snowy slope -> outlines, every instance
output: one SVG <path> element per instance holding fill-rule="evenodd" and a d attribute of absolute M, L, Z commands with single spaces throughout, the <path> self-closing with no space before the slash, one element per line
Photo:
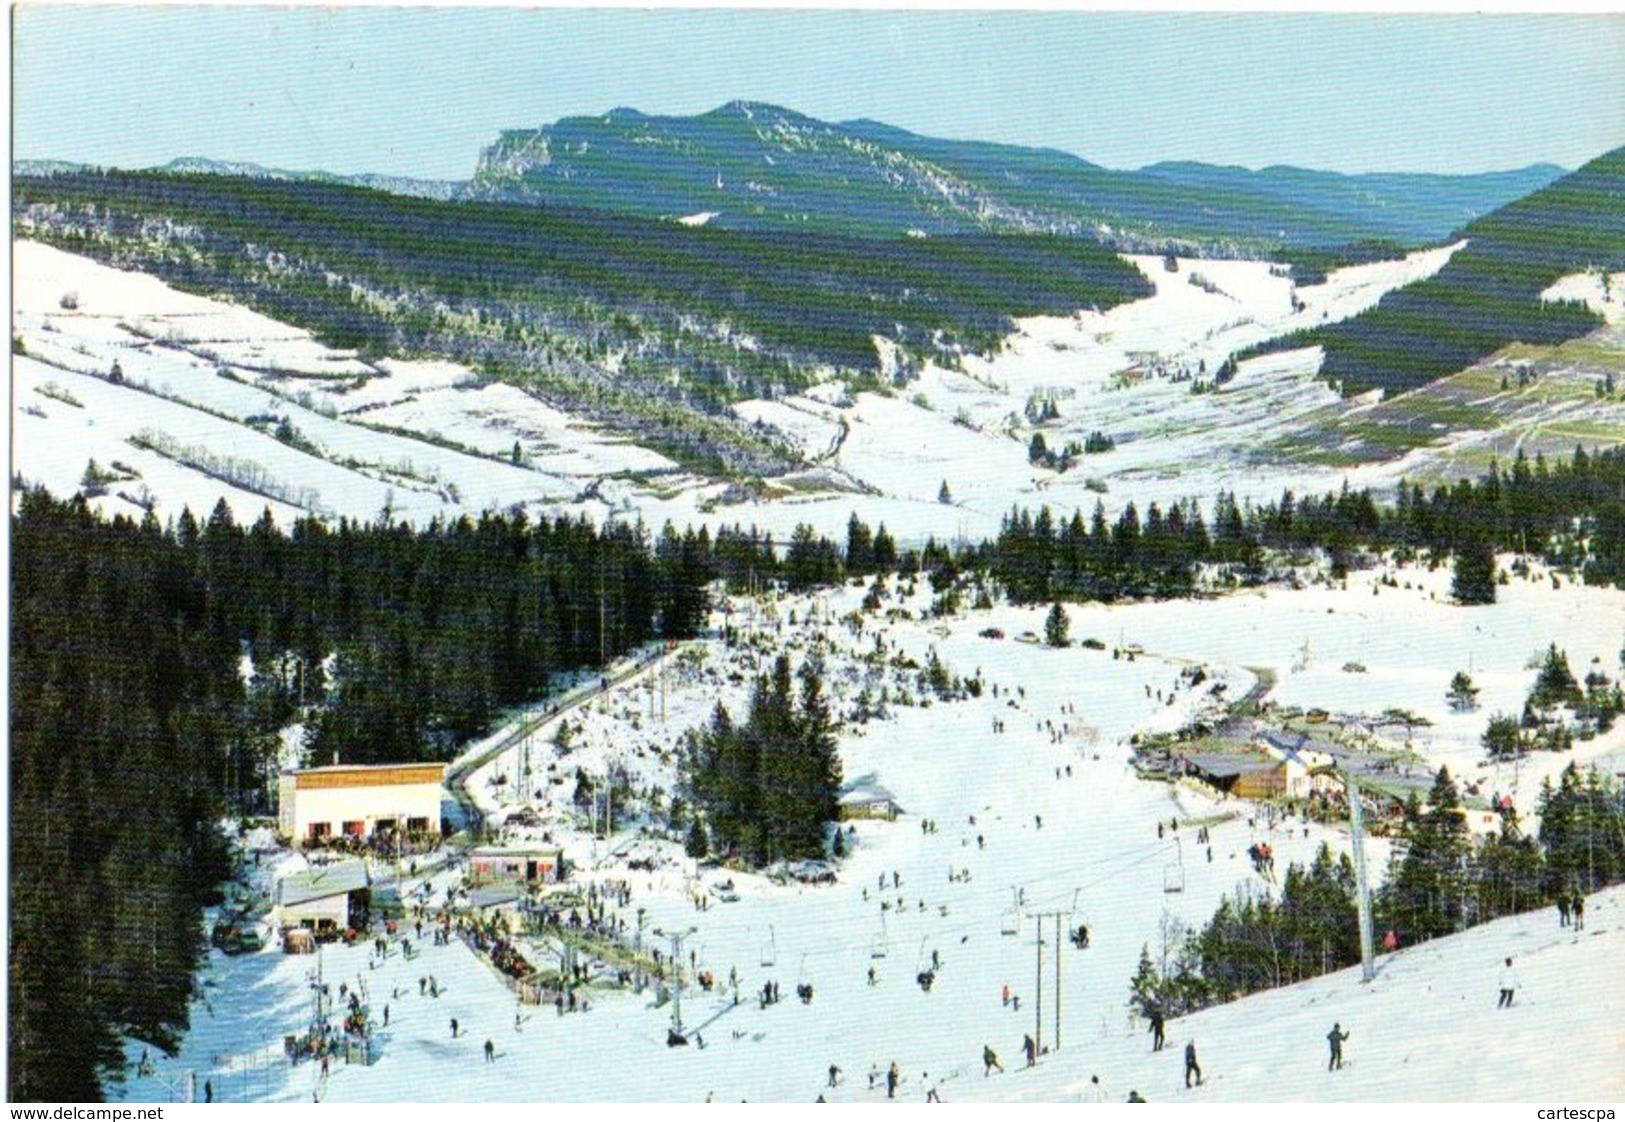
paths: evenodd
<path fill-rule="evenodd" d="M 900 1063 L 906 1100 L 922 1098 L 928 1071 L 946 1098 L 1073 1098 L 1093 1073 L 1120 1099 L 1131 1086 L 1154 1100 L 1171 1096 L 1180 1074 L 1177 1053 L 1149 1057 L 1144 1029 L 1126 1020 L 1127 984 L 1142 944 L 1158 949 L 1166 922 L 1201 923 L 1236 888 L 1265 890 L 1244 856 L 1249 843 L 1269 839 L 1284 865 L 1309 858 L 1321 841 L 1346 852 L 1346 832 L 1314 823 L 1267 821 L 1246 804 L 1135 778 L 1124 742 L 1135 731 L 1165 731 L 1215 706 L 1210 684 L 1225 681 L 1232 697 L 1255 681 L 1249 666 L 1274 671 L 1280 701 L 1372 716 L 1401 703 L 1435 723 L 1415 735 L 1423 761 L 1513 792 L 1529 808 L 1540 772 L 1621 751 L 1619 734 L 1500 770 L 1479 767 L 1476 738 L 1490 709 L 1515 704 L 1533 676 L 1527 658 L 1555 639 L 1577 669 L 1597 656 L 1614 673 L 1625 593 L 1514 580 L 1493 606 L 1463 610 L 1440 602 L 1445 573 L 1403 568 L 1397 591 L 1358 573 L 1346 589 L 1320 586 L 1198 601 L 1071 608 L 1072 635 L 1144 647 L 1132 662 L 1084 647 L 1050 650 L 1016 638 L 1042 629 L 1043 610 L 1000 607 L 947 620 L 899 619 L 878 631 L 887 654 L 923 660 L 934 647 L 955 675 L 980 675 L 988 688 L 979 699 L 892 707 L 892 718 L 846 729 L 839 742 L 847 777 L 873 775 L 905 808 L 897 823 L 861 822 L 836 886 L 804 887 L 692 865 L 678 845 L 626 829 L 610 842 L 592 840 L 570 802 L 575 767 L 600 777 L 612 761 L 629 768 L 635 788 L 671 788 L 675 738 L 720 700 L 740 714 L 750 678 L 778 648 L 823 654 L 828 692 L 839 712 L 850 706 L 878 632 L 872 616 L 857 635 L 839 621 L 863 595 L 854 587 L 768 605 L 739 603 L 733 620 L 760 645 L 696 644 L 667 667 L 667 718 L 661 721 L 653 671 L 570 713 L 570 753 L 554 750 L 555 722 L 478 771 L 473 790 L 497 816 L 528 804 L 579 866 L 576 883 L 626 881 L 633 897 L 618 913 L 631 929 L 685 931 L 697 964 L 724 979 L 737 970 L 744 1004 L 690 988 L 682 1012 L 707 1047 L 665 1048 L 669 1012 L 644 995 L 596 991 L 590 1013 L 525 1010 L 460 943 L 368 968 L 366 947 L 327 949 L 325 977 L 368 986 L 374 1007 L 393 1007 L 382 1060 L 370 1069 L 339 1067 L 325 1084 L 266 1055 L 306 1017 L 308 960 L 267 953 L 211 962 L 212 983 L 178 1059 L 160 1064 L 160 1073 L 211 1072 L 218 1094 L 294 1100 L 444 1099 L 811 1100 L 836 1062 L 849 1079 L 834 1097 L 866 1099 L 869 1067 Z M 1557 1087 L 1604 1098 L 1622 1090 L 1604 1047 L 1620 1000 L 1622 898 L 1617 892 L 1592 903 L 1592 934 L 1578 951 L 1561 942 L 1549 911 L 1394 956 L 1370 989 L 1340 975 L 1170 1024 L 1171 1041 L 1194 1037 L 1213 1081 L 1193 1098 L 1520 1099 Z M 1055 908 L 1093 928 L 1089 950 L 1063 946 L 1063 1050 L 1026 1075 L 1015 1072 L 1021 1035 L 1034 1024 L 1034 913 Z M 1524 960 L 1525 1007 L 1494 1019 L 1494 963 L 1509 952 Z M 1469 661 L 1486 694 L 1482 713 L 1449 715 L 1443 695 L 1450 672 Z M 1322 1082 L 1324 1036 L 1334 1018 L 1353 1030 L 1350 1070 Z M 983 1081 L 978 1058 L 984 1042 L 997 1048 L 1011 1074 Z M 785 1001 L 762 1010 L 750 998 L 764 981 L 778 981 Z M 1550 1048 L 1556 1017 L 1573 1018 L 1575 1047 Z M 157 1078 L 132 1080 L 130 1098 L 166 1098 Z M 942 966 L 929 994 L 913 981 L 936 951 Z M 1213 676 L 1196 691 L 1178 681 L 1192 660 Z M 895 583 L 885 606 L 920 611 L 930 590 L 898 600 Z M 447 991 L 439 1000 L 417 996 L 417 979 L 433 974 Z M 886 670 L 884 684 L 913 695 L 912 674 Z M 1493 1044 L 1497 1064 L 1474 1069 L 1465 1058 Z M 1210 824 L 1213 856 L 1191 843 L 1197 824 Z M 1367 855 L 1380 876 L 1390 850 L 1375 838 Z M 430 886 L 437 905 L 455 877 L 437 873 Z M 726 878 L 736 882 L 737 903 L 710 892 Z M 1045 990 L 1053 996 L 1053 944 L 1045 948 Z M 800 982 L 816 987 L 810 1007 L 792 996 Z M 1000 1003 L 1005 984 L 1023 999 L 1019 1011 Z M 501 1053 L 491 1066 L 479 1054 L 488 1037 Z M 1557 1070 L 1536 1077 L 1526 1051 Z M 694 909 L 695 891 L 712 896 L 708 911 Z M 1051 1039 L 1053 1010 L 1046 996 L 1044 1036 Z M 451 1040 L 451 1016 L 469 1035 Z M 1340 670 L 1358 657 L 1367 673 Z"/>
<path fill-rule="evenodd" d="M 863 393 L 845 408 L 801 396 L 739 404 L 736 413 L 773 426 L 805 452 L 874 494 L 857 504 L 845 496 L 803 503 L 796 517 L 837 533 L 852 506 L 868 512 L 879 497 L 910 505 L 890 513 L 887 528 L 911 542 L 995 523 L 1015 503 L 1089 510 L 1100 500 L 1113 512 L 1132 500 L 1141 506 L 1231 489 L 1244 499 L 1335 488 L 1347 477 L 1355 485 L 1390 486 L 1401 474 L 1393 465 L 1338 471 L 1264 459 L 1260 450 L 1294 423 L 1321 410 L 1355 408 L 1317 378 L 1321 355 L 1315 348 L 1266 356 L 1243 363 L 1237 377 L 1214 394 L 1192 395 L 1190 381 L 1208 378 L 1235 351 L 1293 330 L 1346 318 L 1371 306 L 1389 290 L 1436 273 L 1464 242 L 1392 261 L 1335 270 L 1322 285 L 1298 288 L 1266 262 L 1180 259 L 1175 273 L 1158 257 L 1129 257 L 1156 289 L 1153 296 L 1100 312 L 1022 320 L 996 355 L 966 357 L 961 371 L 930 366 L 898 396 Z M 1098 430 L 1116 439 L 1115 450 L 1085 457 L 1065 474 L 1028 463 L 1028 442 L 1037 431 L 1056 452 Z M 1034 398 L 1053 400 L 1061 417 L 1035 426 L 1025 411 Z M 946 517 L 931 508 L 946 479 L 957 511 Z M 770 524 L 773 513 L 746 506 L 740 518 Z"/>
<path fill-rule="evenodd" d="M 106 509 L 131 513 L 141 502 L 170 517 L 186 506 L 205 513 L 224 497 L 240 520 L 252 520 L 268 503 L 281 522 L 301 512 L 370 518 L 387 508 L 410 521 L 517 506 L 556 511 L 605 475 L 670 472 L 675 466 L 662 456 L 601 434 L 593 427 L 507 386 L 485 385 L 467 369 L 448 363 L 385 360 L 376 364 L 326 347 L 307 334 L 235 305 L 182 293 L 144 275 L 117 270 L 32 242 L 16 242 L 15 334 L 25 353 L 14 356 L 15 466 L 20 475 L 64 495 L 77 490 L 88 460 L 125 462 L 140 475 L 96 501 Z M 285 419 L 302 443 L 279 442 L 272 434 Z M 207 457 L 238 460 L 235 470 L 214 470 Z M 131 445 L 152 437 L 170 456 Z M 60 387 L 76 404 L 38 392 Z M 243 486 L 244 464 L 258 482 Z"/>

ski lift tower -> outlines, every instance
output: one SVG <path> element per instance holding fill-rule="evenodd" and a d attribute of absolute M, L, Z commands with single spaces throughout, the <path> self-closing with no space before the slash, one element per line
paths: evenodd
<path fill-rule="evenodd" d="M 670 938 L 672 946 L 672 1003 L 673 1007 L 672 1022 L 668 1035 L 668 1047 L 675 1047 L 687 1044 L 681 1017 L 681 998 L 682 984 L 681 969 L 683 940 L 697 932 L 697 928 L 691 926 L 682 932 L 666 932 L 659 928 L 654 928 L 652 932 L 656 937 Z"/>
<path fill-rule="evenodd" d="M 1357 780 L 1353 768 L 1345 766 L 1345 787 L 1349 805 L 1352 855 L 1357 879 L 1357 899 L 1363 982 L 1369 982 L 1375 977 L 1373 921 L 1363 846 L 1363 808 Z"/>

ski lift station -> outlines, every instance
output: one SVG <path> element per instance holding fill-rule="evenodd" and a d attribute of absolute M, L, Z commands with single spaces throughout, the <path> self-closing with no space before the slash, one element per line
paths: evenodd
<path fill-rule="evenodd" d="M 342 839 L 364 841 L 381 832 L 414 837 L 438 837 L 441 831 L 441 798 L 445 764 L 438 763 L 376 765 L 338 765 L 306 769 L 284 774 L 279 778 L 279 834 L 296 845 L 323 844 Z"/>
<path fill-rule="evenodd" d="M 346 928 L 357 927 L 364 923 L 371 903 L 372 879 L 367 864 L 362 861 L 350 861 L 318 867 L 282 878 L 277 885 L 277 900 L 273 918 L 282 929 L 306 928 L 319 935 L 336 934 Z"/>

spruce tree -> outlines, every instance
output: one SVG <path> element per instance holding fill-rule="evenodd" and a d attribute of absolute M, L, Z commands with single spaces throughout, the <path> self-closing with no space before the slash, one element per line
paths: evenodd
<path fill-rule="evenodd" d="M 1058 601 L 1053 603 L 1045 622 L 1045 641 L 1050 647 L 1061 648 L 1069 646 L 1070 620 L 1065 608 Z"/>
<path fill-rule="evenodd" d="M 1486 541 L 1476 536 L 1463 541 L 1456 549 L 1452 582 L 1452 597 L 1461 605 L 1481 605 L 1494 603 L 1496 599 L 1496 577 L 1494 552 Z"/>
<path fill-rule="evenodd" d="M 1458 712 L 1471 711 L 1477 707 L 1477 696 L 1479 691 L 1466 671 L 1458 671 L 1452 678 L 1447 695 L 1447 699 L 1452 709 Z"/>

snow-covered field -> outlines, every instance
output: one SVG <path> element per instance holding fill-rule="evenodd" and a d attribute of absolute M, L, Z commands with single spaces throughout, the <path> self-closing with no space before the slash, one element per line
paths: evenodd
<path fill-rule="evenodd" d="M 1194 660 L 1238 695 L 1262 668 L 1277 676 L 1274 700 L 1369 717 L 1399 705 L 1432 722 L 1414 735 L 1420 755 L 1531 802 L 1539 778 L 1572 757 L 1530 757 L 1517 775 L 1478 768 L 1477 736 L 1489 711 L 1516 708 L 1534 675 L 1528 659 L 1555 640 L 1578 672 L 1595 658 L 1614 675 L 1625 621 L 1625 593 L 1513 580 L 1495 605 L 1467 610 L 1445 603 L 1446 573 L 1396 569 L 1399 589 L 1374 584 L 1382 572 L 1354 574 L 1347 589 L 1317 586 L 1161 604 L 1073 607 L 1072 636 L 1144 648 L 1132 662 L 1092 648 L 1048 649 L 1017 638 L 1042 629 L 1042 610 L 1003 606 L 946 620 L 866 618 L 862 635 L 841 621 L 863 594 L 856 588 L 736 610 L 733 619 L 761 645 L 699 641 L 667 659 L 663 723 L 657 667 L 564 715 L 573 728 L 568 756 L 555 751 L 556 721 L 478 770 L 471 787 L 496 815 L 531 804 L 580 868 L 576 884 L 626 880 L 633 895 L 613 916 L 686 937 L 698 968 L 738 976 L 743 1002 L 689 988 L 682 1015 L 706 1046 L 665 1047 L 670 1010 L 632 993 L 596 992 L 585 1014 L 522 1007 L 459 942 L 368 968 L 369 946 L 325 950 L 324 979 L 367 987 L 375 1014 L 391 1005 L 381 1060 L 371 1068 L 335 1066 L 329 1080 L 280 1059 L 279 1040 L 307 1020 L 309 959 L 265 953 L 211 962 L 209 983 L 180 1056 L 126 1086 L 130 1099 L 164 1098 L 193 1069 L 223 1098 L 358 1100 L 725 1100 L 880 1099 L 867 1074 L 898 1062 L 909 1102 L 936 1086 L 943 1100 L 1082 1098 L 1093 1074 L 1117 1102 L 1132 1088 L 1154 1101 L 1181 1096 L 1179 1048 L 1194 1038 L 1210 1081 L 1192 1100 L 1617 1098 L 1624 1092 L 1615 1021 L 1625 993 L 1625 892 L 1594 897 L 1584 938 L 1559 930 L 1552 912 L 1534 913 L 1384 958 L 1370 987 L 1349 971 L 1170 1023 L 1171 1052 L 1152 1056 L 1142 1026 L 1127 1021 L 1127 985 L 1142 944 L 1156 952 L 1169 919 L 1197 925 L 1239 884 L 1263 890 L 1243 851 L 1267 837 L 1284 864 L 1307 858 L 1322 841 L 1346 851 L 1346 832 L 1316 824 L 1268 822 L 1247 805 L 1135 778 L 1124 742 L 1133 732 L 1168 730 L 1215 704 L 1209 683 L 1184 689 L 1178 673 Z M 890 718 L 847 729 L 839 739 L 846 777 L 874 776 L 905 808 L 897 822 L 862 822 L 835 886 L 800 886 L 693 864 L 675 843 L 625 833 L 594 843 L 568 805 L 576 766 L 598 776 L 613 761 L 634 772 L 634 788 L 670 788 L 673 739 L 721 700 L 740 716 L 750 675 L 774 649 L 821 653 L 838 713 L 860 688 L 877 629 L 889 659 L 937 651 L 952 673 L 986 682 L 981 698 L 892 707 Z M 1061 945 L 1061 1048 L 1021 1072 L 1018 1047 L 1037 1010 L 1034 914 L 1055 909 L 1093 929 L 1088 950 Z M 1484 691 L 1479 714 L 1450 714 L 1443 695 L 1451 672 L 1469 667 Z M 1497 962 L 1516 955 L 1525 988 L 1512 1012 L 1493 1009 Z M 1333 1019 L 1352 1030 L 1349 1070 L 1326 1075 L 1323 1041 Z M 1043 1039 L 1054 1044 L 1054 931 L 1045 927 Z M 1619 732 L 1576 747 L 1572 759 L 1618 758 Z M 779 983 L 785 1000 L 764 1010 L 751 997 L 766 980 Z M 1009 1073 L 982 1078 L 982 1045 L 997 1050 Z M 919 694 L 893 661 L 882 682 Z M 936 953 L 940 965 L 929 993 L 915 983 Z M 1212 857 L 1192 842 L 1201 823 L 1211 823 Z M 911 601 L 885 601 L 917 612 L 930 601 L 924 583 Z M 417 980 L 433 974 L 444 993 L 419 997 Z M 1373 838 L 1372 868 L 1385 868 L 1387 844 Z M 739 900 L 725 903 L 713 886 L 732 879 Z M 841 1086 L 825 1087 L 830 1063 L 844 1070 Z M 444 872 L 432 879 L 437 903 L 451 882 Z M 1000 1001 L 1005 985 L 1021 998 L 1019 1011 Z M 815 988 L 806 1006 L 792 992 L 803 982 Z"/>
<path fill-rule="evenodd" d="M 90 459 L 105 471 L 114 460 L 131 469 L 95 503 L 111 512 L 138 513 L 142 504 L 169 518 L 186 506 L 204 515 L 223 497 L 240 520 L 253 520 L 268 504 L 283 525 L 302 512 L 370 519 L 386 508 L 411 521 L 518 506 L 558 511 L 606 474 L 671 472 L 676 465 L 654 453 L 611 437 L 508 386 L 483 384 L 467 370 L 449 363 L 384 360 L 374 363 L 323 346 L 306 333 L 230 304 L 178 292 L 150 277 L 109 268 L 34 242 L 15 244 L 14 335 L 25 351 L 13 354 L 14 461 L 23 478 L 65 495 L 78 490 Z M 284 420 L 297 439 L 276 439 Z"/>
<path fill-rule="evenodd" d="M 541 512 L 642 517 L 646 524 L 754 524 L 785 538 L 800 521 L 837 535 L 854 509 L 904 543 L 987 536 L 1013 503 L 1081 509 L 1212 495 L 1222 487 L 1245 497 L 1336 487 L 1344 479 L 1383 488 L 1400 474 L 1392 464 L 1340 472 L 1288 462 L 1259 463 L 1258 449 L 1295 419 L 1345 405 L 1316 376 L 1320 355 L 1311 349 L 1250 361 L 1218 392 L 1193 396 L 1188 379 L 1208 378 L 1232 351 L 1288 330 L 1353 315 L 1396 286 L 1437 271 L 1457 246 L 1333 273 L 1323 285 L 1297 288 L 1265 262 L 1180 260 L 1172 273 L 1157 256 L 1130 259 L 1157 288 L 1154 296 L 1107 311 L 1024 320 L 997 355 L 965 358 L 962 371 L 930 367 L 898 395 L 846 394 L 837 386 L 782 400 L 740 402 L 737 413 L 773 428 L 815 466 L 758 501 L 737 502 L 724 483 L 687 475 L 668 459 L 505 385 L 487 384 L 466 368 L 439 361 L 370 360 L 322 346 L 307 333 L 222 301 L 181 293 L 148 276 L 123 272 L 29 241 L 15 246 L 14 334 L 26 353 L 14 357 L 15 463 L 24 478 L 65 494 L 78 489 L 90 458 L 105 470 L 115 458 L 132 470 L 95 503 L 109 510 L 207 511 L 223 497 L 243 521 L 269 505 L 283 523 L 301 510 L 370 519 L 385 508 L 412 521 L 519 505 Z M 1062 473 L 1028 463 L 1028 440 L 1038 430 L 1055 452 L 1100 430 L 1118 444 Z M 1060 415 L 1035 425 L 1026 412 L 1037 401 L 1052 401 Z M 168 455 L 128 442 L 155 434 Z M 284 418 L 302 443 L 274 439 Z M 230 466 L 203 462 L 202 451 L 236 460 Z M 106 380 L 116 360 L 124 381 Z M 952 502 L 938 502 L 945 481 Z"/>

